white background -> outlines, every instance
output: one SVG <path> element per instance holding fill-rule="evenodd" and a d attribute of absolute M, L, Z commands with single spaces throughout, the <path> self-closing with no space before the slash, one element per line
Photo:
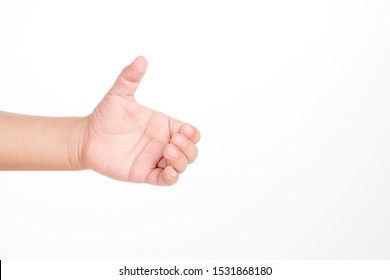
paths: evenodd
<path fill-rule="evenodd" d="M 140 103 L 196 125 L 202 132 L 199 159 L 182 175 L 179 184 L 168 188 L 117 182 L 90 171 L 74 172 L 0 172 L 0 258 L 141 259 L 298 259 L 390 258 L 390 16 L 390 1 L 70 1 L 0 1 L 0 110 L 20 113 L 57 116 L 88 115 L 112 84 L 121 69 L 140 53 L 149 59 L 148 71 L 136 96 Z"/>

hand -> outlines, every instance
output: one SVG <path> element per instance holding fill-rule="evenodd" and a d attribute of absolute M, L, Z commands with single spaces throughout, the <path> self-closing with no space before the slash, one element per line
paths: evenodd
<path fill-rule="evenodd" d="M 137 57 L 129 66 L 125 67 L 110 90 L 92 113 L 85 120 L 81 157 L 82 165 L 114 179 L 131 182 L 147 183 L 157 185 L 171 185 L 177 182 L 179 175 L 186 169 L 187 165 L 196 159 L 198 151 L 195 145 L 200 140 L 200 133 L 195 127 L 148 108 L 139 104 L 134 98 L 134 94 L 147 68 L 147 60 L 142 57 Z"/>

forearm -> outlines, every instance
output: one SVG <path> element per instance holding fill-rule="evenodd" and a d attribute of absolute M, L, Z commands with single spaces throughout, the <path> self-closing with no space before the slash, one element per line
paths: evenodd
<path fill-rule="evenodd" d="M 3 112 L 0 111 L 0 170 L 78 170 L 83 169 L 81 162 L 81 153 L 83 138 L 83 119 L 75 117 L 44 117 L 21 115 Z"/>

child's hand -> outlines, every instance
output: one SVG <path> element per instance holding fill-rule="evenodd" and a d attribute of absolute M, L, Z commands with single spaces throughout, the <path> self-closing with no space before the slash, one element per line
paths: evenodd
<path fill-rule="evenodd" d="M 195 145 L 200 140 L 200 133 L 195 127 L 140 105 L 134 98 L 134 94 L 146 70 L 147 62 L 145 58 L 139 56 L 128 66 L 124 68 L 111 89 L 95 109 L 92 114 L 87 117 L 84 124 L 84 137 L 81 150 L 81 161 L 83 166 L 94 170 L 102 174 L 115 179 L 131 182 L 139 182 L 160 185 L 171 185 L 177 182 L 179 174 L 185 170 L 188 164 L 193 162 L 197 156 L 197 149 Z"/>

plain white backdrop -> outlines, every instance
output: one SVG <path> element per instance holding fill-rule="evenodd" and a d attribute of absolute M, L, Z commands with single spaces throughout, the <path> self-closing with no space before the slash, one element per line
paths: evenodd
<path fill-rule="evenodd" d="M 193 124 L 202 131 L 199 159 L 182 175 L 178 184 L 169 188 L 130 184 L 109 179 L 91 171 L 71 172 L 0 172 L 0 258 L 131 259 L 343 259 L 390 258 L 390 1 L 380 1 L 64 1 L 6 1 L 0 0 L 0 110 L 19 113 L 56 116 L 81 116 L 89 114 L 111 86 L 121 69 L 140 53 L 149 59 L 149 69 L 136 95 L 140 103 Z"/>

